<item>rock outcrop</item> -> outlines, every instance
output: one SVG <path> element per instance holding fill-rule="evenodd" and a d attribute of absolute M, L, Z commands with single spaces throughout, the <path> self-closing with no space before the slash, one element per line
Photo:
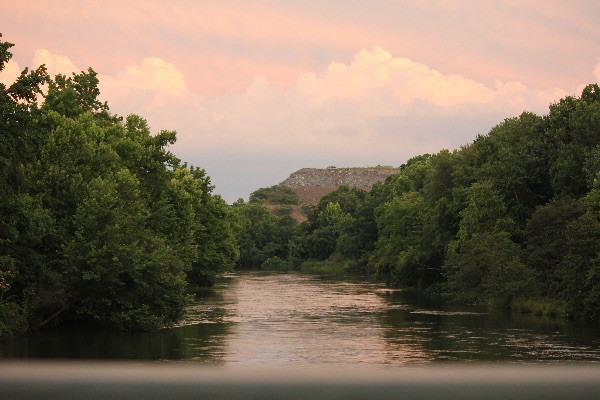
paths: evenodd
<path fill-rule="evenodd" d="M 291 188 L 296 194 L 301 204 L 306 205 L 316 205 L 322 197 L 337 189 L 341 185 L 345 185 L 362 189 L 369 190 L 374 183 L 385 180 L 388 176 L 396 174 L 400 171 L 394 168 L 388 167 L 360 168 L 341 168 L 329 167 L 324 169 L 310 168 L 305 168 L 292 173 L 281 185 Z"/>

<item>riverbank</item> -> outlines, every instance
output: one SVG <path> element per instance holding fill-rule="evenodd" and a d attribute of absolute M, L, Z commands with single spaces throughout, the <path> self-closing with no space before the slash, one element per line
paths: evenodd
<path fill-rule="evenodd" d="M 561 301 L 541 298 L 534 298 L 530 299 L 516 299 L 511 302 L 511 310 L 514 312 L 537 315 L 555 318 L 569 318 L 566 306 Z"/>

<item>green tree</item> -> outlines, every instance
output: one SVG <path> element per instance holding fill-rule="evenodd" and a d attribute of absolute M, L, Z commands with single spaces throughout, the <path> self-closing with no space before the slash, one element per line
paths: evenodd
<path fill-rule="evenodd" d="M 522 223 L 531 213 L 535 207 L 548 201 L 552 194 L 548 169 L 550 153 L 547 137 L 543 130 L 543 118 L 531 113 L 524 112 L 517 118 L 510 118 L 493 128 L 488 135 L 480 137 L 472 144 L 472 151 L 478 153 L 475 160 L 475 174 L 477 181 L 489 180 L 502 198 L 511 217 L 518 223 Z"/>
<path fill-rule="evenodd" d="M 44 133 L 36 129 L 41 116 L 37 101 L 42 95 L 42 86 L 48 82 L 45 66 L 33 70 L 25 69 L 9 87 L 0 82 L 0 325 L 0 335 L 26 330 L 28 317 L 25 303 L 25 291 L 36 278 L 32 272 L 44 268 L 47 260 L 44 248 L 44 240 L 52 224 L 51 217 L 41 204 L 41 198 L 30 191 L 32 184 L 29 165 L 36 159 L 39 147 L 45 140 Z M 9 50 L 14 44 L 2 41 L 0 33 L 0 73 L 13 56 Z"/>
<path fill-rule="evenodd" d="M 599 173 L 592 190 L 582 199 L 586 207 L 586 212 L 578 218 L 569 222 L 566 231 L 566 249 L 564 258 L 558 268 L 558 274 L 561 279 L 559 288 L 562 299 L 567 304 L 567 311 L 574 317 L 600 322 L 600 314 L 598 306 L 600 305 L 600 175 Z"/>
<path fill-rule="evenodd" d="M 288 262 L 291 256 L 290 247 L 296 240 L 296 233 L 297 223 L 289 216 L 278 217 L 271 214 L 262 201 L 246 203 L 241 199 L 232 206 L 233 216 L 233 224 L 236 228 L 235 238 L 239 248 L 240 256 L 236 268 L 243 269 L 259 269 L 268 259 L 277 257 Z M 299 255 L 295 250 L 294 257 Z"/>
<path fill-rule="evenodd" d="M 343 211 L 339 203 L 330 201 L 326 203 L 322 202 L 316 210 L 316 216 L 310 222 L 313 228 L 306 235 L 303 245 L 306 255 L 309 259 L 324 260 L 333 255 L 338 245 L 338 240 L 343 233 L 353 224 L 354 218 L 347 212 Z"/>
<path fill-rule="evenodd" d="M 519 248 L 510 238 L 508 232 L 498 231 L 479 233 L 460 243 L 460 250 L 453 249 L 449 252 L 444 269 L 447 277 L 447 285 L 454 299 L 463 302 L 491 303 L 509 307 L 511 301 L 527 294 L 531 284 L 533 276 L 519 258 Z"/>
<path fill-rule="evenodd" d="M 461 217 L 457 239 L 451 242 L 444 267 L 448 287 L 454 298 L 461 301 L 493 303 L 508 306 L 513 299 L 523 295 L 533 275 L 521 261 L 519 257 L 520 250 L 518 245 L 510 238 L 515 226 L 513 221 L 506 214 L 506 209 L 498 193 L 488 181 L 472 184 L 467 194 L 467 207 L 460 213 Z"/>
<path fill-rule="evenodd" d="M 585 210 L 582 203 L 569 197 L 558 197 L 546 204 L 537 208 L 527 222 L 523 234 L 525 247 L 523 253 L 524 262 L 535 271 L 540 290 L 542 295 L 557 296 L 558 292 L 559 278 L 557 270 L 567 252 L 567 229 L 569 224 L 583 214 Z"/>
<path fill-rule="evenodd" d="M 191 168 L 191 173 L 195 180 L 200 183 L 201 196 L 199 196 L 200 202 L 196 205 L 195 213 L 198 217 L 197 223 L 199 224 L 195 230 L 195 241 L 199 249 L 197 258 L 192 263 L 192 268 L 188 275 L 191 282 L 203 285 L 212 285 L 215 276 L 220 273 L 232 271 L 240 256 L 240 251 L 235 238 L 234 225 L 234 217 L 231 210 L 220 196 L 211 194 L 213 189 L 209 179 L 204 170 Z"/>
<path fill-rule="evenodd" d="M 212 185 L 203 170 L 188 167 L 166 149 L 177 139 L 174 131 L 163 131 L 152 135 L 144 118 L 132 115 L 125 120 L 109 114 L 108 105 L 99 101 L 98 79 L 94 70 L 50 79 L 41 67 L 34 71 L 25 70 L 10 87 L 0 84 L 0 289 L 0 335 L 23 330 L 31 330 L 49 324 L 94 322 L 124 329 L 152 329 L 175 322 L 182 314 L 187 297 L 184 293 L 188 281 L 207 283 L 217 273 L 231 268 L 237 257 L 237 245 L 233 238 L 231 213 L 222 199 L 212 194 Z M 0 42 L 0 71 L 10 59 L 10 43 Z M 37 99 L 43 96 L 41 85 L 50 84 L 42 107 L 37 106 Z"/>
<path fill-rule="evenodd" d="M 375 267 L 377 277 L 383 280 L 389 285 L 407 285 L 411 286 L 419 283 L 423 266 L 419 261 L 418 249 L 419 239 L 422 233 L 424 201 L 421 195 L 416 192 L 408 192 L 385 204 L 382 211 L 377 217 L 379 235 L 375 250 L 372 254 L 371 262 Z"/>
<path fill-rule="evenodd" d="M 67 297 L 65 307 L 73 314 L 125 329 L 137 328 L 154 329 L 178 321 L 182 315 L 187 299 L 184 292 L 186 286 L 185 275 L 185 264 L 165 239 L 158 236 L 147 228 L 148 209 L 142 200 L 138 181 L 126 168 L 107 178 L 96 178 L 90 183 L 89 194 L 78 207 L 74 217 L 75 236 L 64 245 L 64 266 L 67 283 Z"/>
<path fill-rule="evenodd" d="M 108 106 L 106 103 L 101 103 L 98 99 L 100 92 L 98 85 L 99 81 L 95 71 L 90 68 L 86 72 L 74 73 L 70 77 L 60 74 L 53 79 L 49 81 L 49 86 L 42 109 L 45 111 L 51 110 L 70 118 L 75 118 L 86 112 L 91 112 L 102 115 L 107 116 Z"/>
<path fill-rule="evenodd" d="M 357 188 L 351 188 L 342 184 L 339 188 L 320 199 L 319 204 L 309 213 L 308 218 L 301 226 L 302 236 L 302 256 L 307 259 L 325 260 L 333 255 L 350 252 L 349 246 L 354 242 L 356 233 L 353 229 L 359 207 L 367 196 L 367 192 Z"/>
<path fill-rule="evenodd" d="M 579 198 L 586 194 L 591 188 L 590 173 L 583 168 L 587 160 L 591 158 L 595 147 L 600 144 L 600 89 L 597 84 L 592 84 L 583 89 L 581 97 L 577 98 L 569 96 L 550 106 L 550 112 L 545 121 L 547 131 L 556 143 L 553 148 L 550 169 L 552 185 L 555 193 L 570 196 L 574 198 Z M 592 172 L 592 177 L 596 174 Z"/>

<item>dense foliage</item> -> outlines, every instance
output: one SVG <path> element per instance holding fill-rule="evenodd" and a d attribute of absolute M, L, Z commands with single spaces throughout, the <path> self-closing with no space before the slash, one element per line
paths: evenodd
<path fill-rule="evenodd" d="M 175 132 L 164 130 L 152 136 L 145 120 L 133 114 L 124 119 L 110 114 L 107 104 L 99 102 L 98 78 L 92 69 L 68 77 L 61 75 L 51 79 L 43 66 L 33 71 L 25 70 L 11 86 L 0 85 L 0 335 L 34 329 L 50 324 L 92 324 L 129 329 L 153 329 L 179 321 L 188 299 L 186 290 L 188 283 L 209 284 L 216 273 L 232 269 L 239 255 L 233 231 L 234 220 L 228 206 L 219 196 L 213 195 L 210 180 L 202 170 L 187 166 L 166 149 L 175 142 Z M 0 41 L 0 72 L 11 58 L 10 43 Z"/>
<path fill-rule="evenodd" d="M 286 186 L 280 184 L 265 188 L 261 188 L 253 192 L 250 196 L 249 201 L 254 203 L 262 201 L 267 201 L 272 204 L 283 205 L 297 205 L 299 201 L 294 191 L 290 188 Z"/>
<path fill-rule="evenodd" d="M 263 200 L 258 200 L 251 196 L 251 200 L 247 203 L 240 199 L 232 205 L 233 214 L 237 217 L 236 236 L 240 254 L 236 267 L 243 270 L 253 269 L 290 270 L 290 261 L 294 259 L 293 254 L 293 241 L 296 235 L 297 225 L 296 221 L 288 215 L 279 216 L 269 211 Z"/>
<path fill-rule="evenodd" d="M 600 88 L 593 83 L 585 88 L 580 97 L 567 97 L 552 105 L 547 116 L 541 117 L 528 112 L 506 120 L 470 144 L 452 152 L 446 150 L 413 158 L 401 167 L 401 173 L 375 185 L 369 192 L 343 187 L 323 198 L 301 226 L 298 254 L 304 259 L 323 260 L 352 270 L 371 274 L 393 286 L 417 286 L 432 292 L 445 293 L 457 301 L 487 303 L 533 311 L 546 311 L 600 322 Z"/>

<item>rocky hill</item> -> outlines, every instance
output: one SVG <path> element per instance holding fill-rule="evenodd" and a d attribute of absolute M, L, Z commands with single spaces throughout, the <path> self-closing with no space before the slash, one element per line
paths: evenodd
<path fill-rule="evenodd" d="M 342 185 L 368 190 L 377 182 L 385 180 L 390 175 L 397 174 L 400 170 L 390 167 L 356 168 L 340 168 L 330 167 L 325 169 L 311 168 L 304 168 L 293 173 L 285 180 L 279 184 L 268 188 L 261 188 L 251 194 L 250 201 L 263 201 L 272 213 L 279 216 L 288 215 L 299 221 L 305 220 L 307 212 L 318 203 L 322 197 L 332 192 Z"/>
<path fill-rule="evenodd" d="M 390 167 L 356 168 L 340 168 L 330 167 L 325 169 L 311 168 L 303 168 L 293 173 L 285 180 L 280 184 L 290 188 L 295 192 L 300 204 L 309 206 L 316 205 L 322 197 L 337 189 L 341 185 L 346 185 L 350 187 L 355 187 L 366 190 L 370 189 L 374 183 L 385 180 L 390 175 L 397 174 L 400 170 Z"/>
<path fill-rule="evenodd" d="M 399 173 L 399 169 L 379 166 L 378 167 L 354 168 L 343 168 L 329 167 L 324 169 L 314 168 L 303 168 L 293 173 L 284 181 L 271 187 L 258 189 L 250 195 L 250 201 L 263 201 L 269 210 L 274 214 L 279 216 L 288 215 L 299 221 L 306 220 L 306 213 L 319 202 L 322 197 L 332 192 L 342 185 L 368 190 L 377 182 L 385 180 L 389 176 Z"/>

